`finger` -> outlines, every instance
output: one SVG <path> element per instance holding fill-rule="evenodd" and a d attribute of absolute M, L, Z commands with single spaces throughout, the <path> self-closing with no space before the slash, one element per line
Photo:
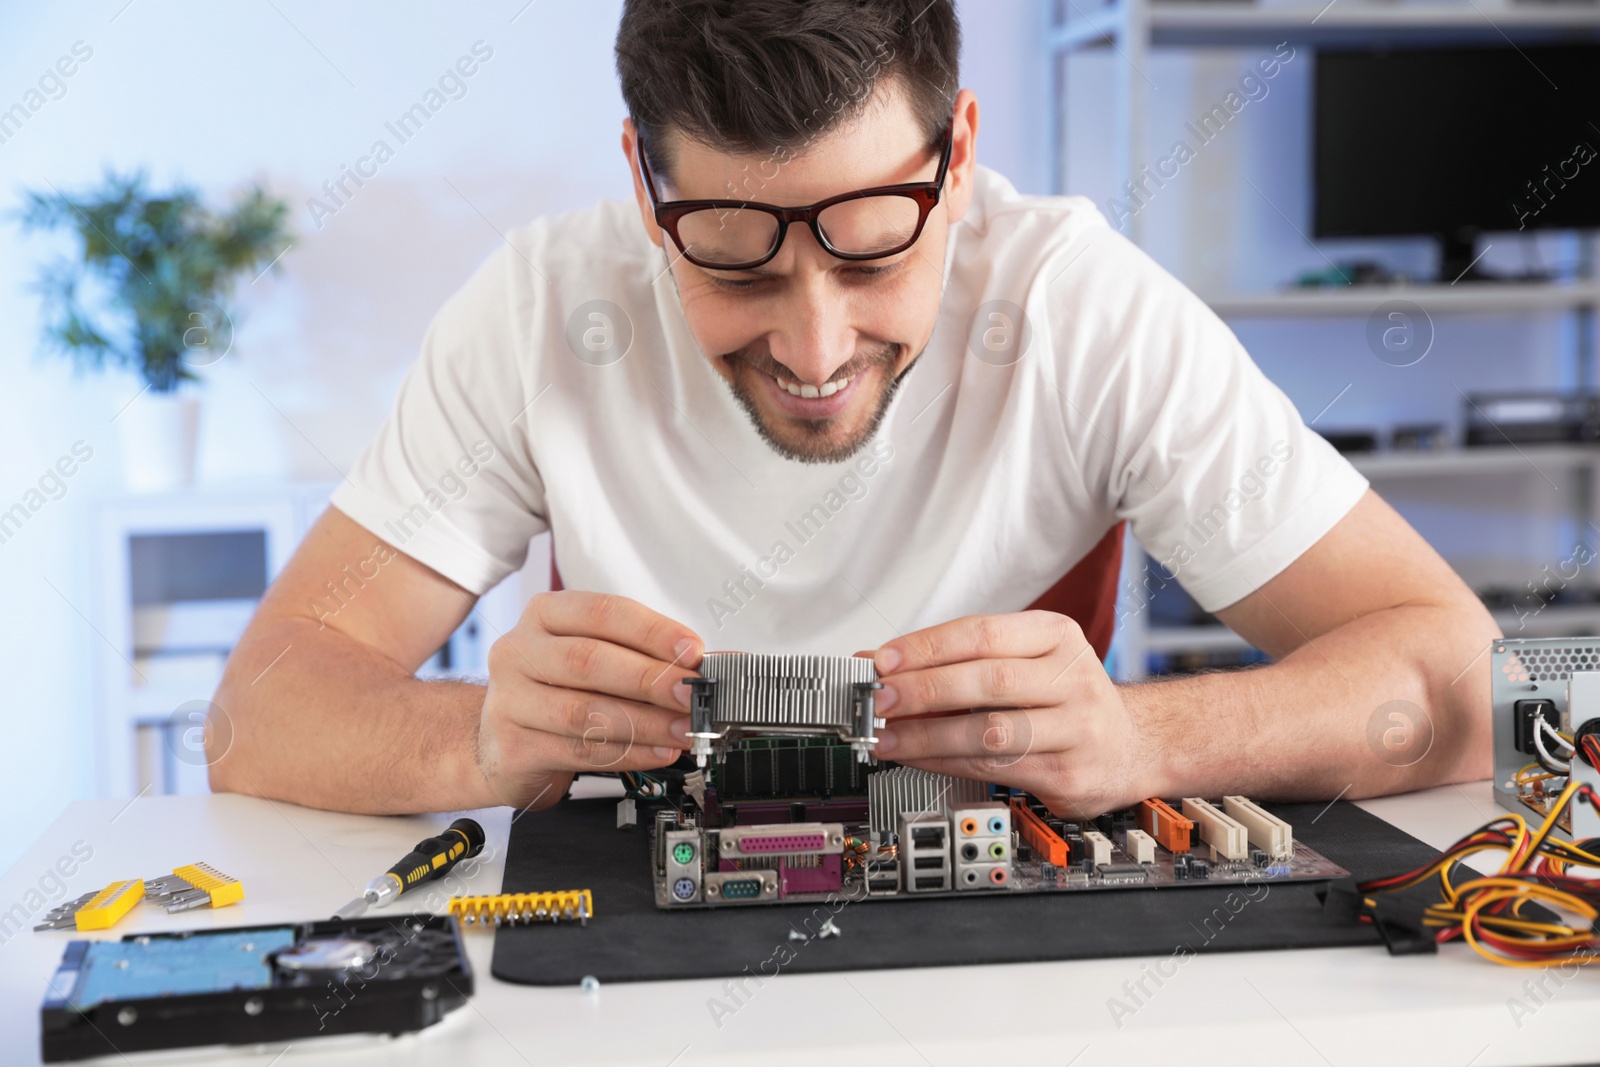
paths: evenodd
<path fill-rule="evenodd" d="M 1057 751 L 1070 747 L 1077 739 L 1075 732 L 1064 716 L 1017 709 L 1006 711 L 991 710 L 960 716 L 920 718 L 898 720 L 878 732 L 876 753 L 881 758 L 902 762 L 944 757 L 983 758 L 1003 765 L 1017 763 L 1035 751 Z"/>
<path fill-rule="evenodd" d="M 522 643 L 531 659 L 540 665 L 538 680 L 548 685 L 605 694 L 679 711 L 688 707 L 687 688 L 679 685 L 684 678 L 697 676 L 693 667 L 666 662 L 598 637 L 537 635 Z"/>
<path fill-rule="evenodd" d="M 612 772 L 659 768 L 676 760 L 681 752 L 680 743 L 650 744 L 631 723 L 619 717 L 591 712 L 587 728 L 576 734 L 555 732 L 514 722 L 518 729 L 502 733 L 496 760 L 498 773 L 515 776 L 518 767 L 540 768 L 542 773 L 587 771 Z"/>
<path fill-rule="evenodd" d="M 894 717 L 960 709 L 1033 706 L 1061 703 L 1067 693 L 1067 665 L 1054 655 L 1032 659 L 977 659 L 948 665 L 897 673 L 883 681 L 884 689 L 878 694 L 876 706 L 885 716 Z"/>
<path fill-rule="evenodd" d="M 555 750 L 553 762 L 564 769 L 575 771 L 604 772 L 619 772 L 655 769 L 665 766 L 678 758 L 680 749 L 609 742 L 593 742 L 588 738 L 561 739 Z"/>
<path fill-rule="evenodd" d="M 628 648 L 665 663 L 674 663 L 692 668 L 698 664 L 703 644 L 693 630 L 626 597 L 575 590 L 563 590 L 541 594 L 530 601 L 529 610 L 548 633 L 560 636 L 597 638 Z"/>
<path fill-rule="evenodd" d="M 575 772 L 604 772 L 611 773 L 657 769 L 674 762 L 681 752 L 677 749 L 642 745 L 586 744 L 582 740 L 555 736 L 529 727 L 500 732 L 493 754 L 494 778 L 499 782 L 504 802 L 526 810 L 541 810 L 554 804 L 564 796 Z"/>
<path fill-rule="evenodd" d="M 911 633 L 888 642 L 877 651 L 874 660 L 881 675 L 983 658 L 1030 658 L 1042 656 L 1069 643 L 1075 645 L 1083 640 L 1081 631 L 1069 617 L 1052 612 L 1032 610 L 1018 613 L 968 616 Z"/>
<path fill-rule="evenodd" d="M 1030 767 L 1027 762 L 995 766 L 985 759 L 978 757 L 935 757 L 912 761 L 901 764 L 922 770 L 954 777 L 1021 788 L 1032 794 L 1034 790 L 1031 783 Z"/>
<path fill-rule="evenodd" d="M 612 744 L 669 749 L 688 748 L 689 716 L 642 703 L 614 698 L 587 691 L 534 684 L 516 700 L 504 702 L 511 722 L 527 729 L 593 745 Z"/>

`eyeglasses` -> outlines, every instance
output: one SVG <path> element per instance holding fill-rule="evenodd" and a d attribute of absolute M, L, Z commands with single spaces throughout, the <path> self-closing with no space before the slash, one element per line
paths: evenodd
<path fill-rule="evenodd" d="M 933 181 L 876 187 L 845 193 L 802 207 L 784 207 L 730 199 L 660 201 L 657 194 L 642 137 L 638 141 L 639 164 L 657 224 L 668 233 L 686 260 L 703 268 L 719 270 L 750 270 L 769 262 L 779 250 L 790 225 L 805 222 L 822 248 L 837 258 L 854 261 L 884 258 L 905 251 L 916 242 L 932 209 L 938 204 L 952 153 L 953 121 L 945 134 L 937 175 Z"/>

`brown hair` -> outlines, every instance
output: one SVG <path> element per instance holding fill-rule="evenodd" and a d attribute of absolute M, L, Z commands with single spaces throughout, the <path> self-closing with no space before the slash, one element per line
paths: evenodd
<path fill-rule="evenodd" d="M 670 162 L 661 151 L 665 133 L 670 129 L 726 152 L 767 153 L 784 161 L 800 153 L 809 141 L 859 113 L 875 87 L 891 78 L 899 78 L 930 145 L 942 135 L 951 115 L 958 86 L 960 26 L 951 0 L 625 0 L 615 47 L 622 95 L 656 170 L 667 171 Z"/>

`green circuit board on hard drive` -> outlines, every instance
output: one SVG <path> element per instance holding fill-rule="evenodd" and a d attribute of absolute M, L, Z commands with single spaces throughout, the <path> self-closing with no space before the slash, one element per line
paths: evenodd
<path fill-rule="evenodd" d="M 1348 875 L 1344 869 L 1294 839 L 1293 826 L 1246 797 L 1148 799 L 1130 808 L 1089 819 L 1065 819 L 1023 792 L 875 761 L 859 763 L 849 747 L 830 738 L 764 737 L 744 739 L 684 781 L 683 796 L 647 808 L 655 899 L 659 908 L 674 909 L 824 901 L 839 897 L 889 900 L 936 896 L 970 896 L 1334 879 Z"/>

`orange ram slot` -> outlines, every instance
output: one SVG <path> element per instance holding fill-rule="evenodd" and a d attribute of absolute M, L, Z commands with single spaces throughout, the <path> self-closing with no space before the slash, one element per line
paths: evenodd
<path fill-rule="evenodd" d="M 1194 822 L 1180 814 L 1159 798 L 1150 798 L 1141 802 L 1136 811 L 1138 826 L 1170 852 L 1179 853 L 1190 851 Z"/>
<path fill-rule="evenodd" d="M 1011 803 L 1014 823 L 1022 838 L 1043 857 L 1045 861 L 1059 867 L 1068 867 L 1070 852 L 1068 844 L 1021 801 L 1013 799 Z"/>

